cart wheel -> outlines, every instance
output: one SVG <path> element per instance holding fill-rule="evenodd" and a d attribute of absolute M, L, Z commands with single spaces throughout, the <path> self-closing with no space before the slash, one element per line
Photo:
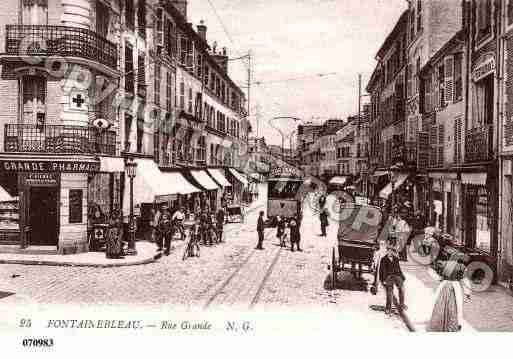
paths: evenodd
<path fill-rule="evenodd" d="M 333 291 L 336 287 L 337 274 L 336 263 L 335 254 L 335 250 L 333 247 L 332 251 L 332 255 L 331 272 L 332 270 L 331 277 L 331 285 Z"/>

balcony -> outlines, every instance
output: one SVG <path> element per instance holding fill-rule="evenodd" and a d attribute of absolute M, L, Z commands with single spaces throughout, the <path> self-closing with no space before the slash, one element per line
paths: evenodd
<path fill-rule="evenodd" d="M 493 159 L 493 125 L 486 125 L 482 127 L 474 128 L 468 130 L 465 136 L 465 162 L 468 163 L 483 162 L 488 161 Z"/>
<path fill-rule="evenodd" d="M 34 25 L 6 25 L 6 47 L 5 51 L 7 55 L 28 56 L 53 56 L 76 57 L 96 62 L 104 65 L 116 70 L 118 61 L 117 46 L 91 30 L 64 26 Z"/>
<path fill-rule="evenodd" d="M 11 152 L 51 153 L 68 154 L 97 154 L 116 155 L 116 133 L 113 131 L 102 131 L 95 127 L 72 126 L 62 125 L 45 125 L 41 126 L 34 124 L 6 124 L 4 136 L 4 152 Z"/>

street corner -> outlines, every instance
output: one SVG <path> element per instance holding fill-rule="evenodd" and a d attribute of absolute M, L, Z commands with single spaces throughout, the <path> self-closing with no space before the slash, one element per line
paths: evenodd
<path fill-rule="evenodd" d="M 61 266 L 84 267 L 94 267 L 103 268 L 129 266 L 142 265 L 151 263 L 160 259 L 161 255 L 156 252 L 156 244 L 148 242 L 137 242 L 136 254 L 124 256 L 118 259 L 113 259 L 107 258 L 105 252 L 88 252 L 76 254 L 63 255 L 53 254 L 41 254 L 9 253 L 0 253 L 0 264 L 36 265 L 47 266 Z"/>

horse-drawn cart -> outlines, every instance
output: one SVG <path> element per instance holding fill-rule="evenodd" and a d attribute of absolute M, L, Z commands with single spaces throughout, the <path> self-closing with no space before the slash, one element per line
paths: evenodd
<path fill-rule="evenodd" d="M 381 210 L 377 207 L 367 205 L 351 203 L 344 203 L 341 207 L 339 226 L 337 237 L 338 241 L 338 247 L 332 249 L 330 271 L 331 269 L 330 277 L 332 288 L 336 288 L 337 272 L 346 271 L 352 273 L 355 279 L 362 279 L 362 274 L 367 273 L 373 275 L 373 283 L 371 287 L 371 291 L 374 295 L 377 290 L 377 277 L 376 273 L 378 268 L 375 258 L 375 253 L 379 249 L 378 240 L 379 231 L 381 220 Z"/>

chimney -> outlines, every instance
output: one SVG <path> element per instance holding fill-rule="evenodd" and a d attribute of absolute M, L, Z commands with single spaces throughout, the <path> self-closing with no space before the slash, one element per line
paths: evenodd
<path fill-rule="evenodd" d="M 202 39 L 206 41 L 206 36 L 207 26 L 205 25 L 203 20 L 201 20 L 199 25 L 197 25 L 197 32 L 198 34 Z"/>
<path fill-rule="evenodd" d="M 172 5 L 183 15 L 186 20 L 187 20 L 187 0 L 171 0 Z"/>

